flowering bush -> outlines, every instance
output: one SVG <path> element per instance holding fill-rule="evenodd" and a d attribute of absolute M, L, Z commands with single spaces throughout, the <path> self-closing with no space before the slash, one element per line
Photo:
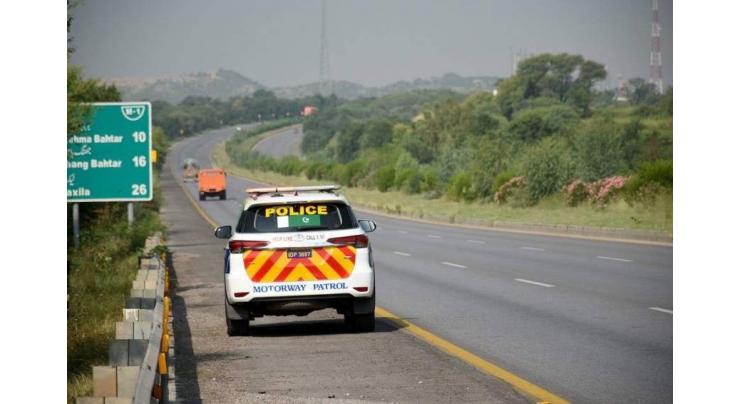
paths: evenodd
<path fill-rule="evenodd" d="M 524 176 L 517 176 L 512 178 L 499 187 L 499 190 L 495 193 L 494 197 L 494 201 L 498 204 L 503 204 L 510 195 L 517 189 L 521 188 L 525 185 Z"/>
<path fill-rule="evenodd" d="M 627 182 L 628 178 L 619 176 L 614 176 L 588 183 L 578 179 L 567 184 L 563 189 L 565 196 L 566 203 L 570 206 L 576 206 L 584 201 L 588 200 L 599 208 L 604 208 L 613 197 L 617 194 L 619 190 L 623 188 Z"/>
<path fill-rule="evenodd" d="M 588 192 L 590 201 L 598 207 L 603 209 L 609 201 L 616 195 L 619 190 L 623 188 L 627 180 L 627 177 L 618 176 L 615 176 L 595 181 L 588 185 Z"/>
<path fill-rule="evenodd" d="M 577 179 L 565 185 L 563 189 L 563 193 L 565 194 L 565 199 L 568 206 L 576 206 L 581 203 L 587 200 L 589 196 L 589 184 L 579 179 Z"/>

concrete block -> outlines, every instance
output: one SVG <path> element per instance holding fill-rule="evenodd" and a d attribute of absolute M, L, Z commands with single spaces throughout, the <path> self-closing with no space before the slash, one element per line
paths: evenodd
<path fill-rule="evenodd" d="M 145 297 L 144 289 L 132 289 L 130 292 L 130 297 L 136 298 L 140 298 Z"/>
<path fill-rule="evenodd" d="M 139 321 L 134 323 L 133 324 L 132 339 L 144 339 L 148 340 L 150 336 L 152 327 L 152 321 Z"/>
<path fill-rule="evenodd" d="M 141 298 L 140 301 L 140 308 L 142 309 L 149 310 L 153 310 L 156 304 L 156 299 L 154 298 Z"/>
<path fill-rule="evenodd" d="M 153 321 L 154 319 L 154 315 L 153 310 L 148 310 L 140 309 L 138 312 L 138 321 Z"/>
<path fill-rule="evenodd" d="M 159 275 L 159 272 L 157 267 L 156 269 L 152 270 L 151 269 L 147 275 L 146 281 L 155 281 L 158 279 Z"/>
<path fill-rule="evenodd" d="M 139 297 L 146 298 L 152 298 L 152 299 L 156 297 L 156 290 L 154 289 L 145 289 L 140 292 L 142 292 L 142 296 Z"/>
<path fill-rule="evenodd" d="M 155 290 L 157 286 L 157 280 L 156 278 L 152 280 L 148 280 L 145 282 L 145 286 L 144 289 L 147 290 Z"/>
<path fill-rule="evenodd" d="M 141 305 L 141 298 L 135 297 L 128 297 L 126 303 L 126 308 L 129 309 L 138 309 L 142 308 Z"/>
<path fill-rule="evenodd" d="M 93 395 L 97 397 L 113 396 L 117 396 L 117 384 L 116 367 L 110 366 L 93 366 Z"/>
<path fill-rule="evenodd" d="M 145 280 L 134 280 L 132 283 L 132 289 L 144 289 L 145 287 Z"/>
<path fill-rule="evenodd" d="M 139 373 L 139 366 L 120 366 L 117 370 L 117 382 L 118 388 L 117 397 L 130 398 L 134 396 Z"/>
<path fill-rule="evenodd" d="M 149 342 L 148 339 L 133 339 L 128 341 L 128 366 L 140 366 L 144 359 Z"/>
<path fill-rule="evenodd" d="M 109 350 L 108 354 L 109 360 L 109 365 L 114 366 L 127 366 L 129 363 L 129 340 L 114 340 L 109 343 Z"/>
<path fill-rule="evenodd" d="M 113 397 L 105 397 L 105 401 L 104 404 L 132 404 L 133 402 L 133 398 Z"/>
<path fill-rule="evenodd" d="M 140 309 L 122 309 L 123 311 L 123 315 L 124 321 L 138 321 L 139 319 L 140 313 Z"/>
<path fill-rule="evenodd" d="M 124 322 L 116 322 L 115 329 L 115 339 L 117 340 L 134 339 L 134 328 L 135 330 L 134 322 L 122 321 Z"/>
<path fill-rule="evenodd" d="M 75 403 L 78 404 L 104 404 L 104 398 L 102 397 L 78 397 L 76 398 L 75 399 Z"/>

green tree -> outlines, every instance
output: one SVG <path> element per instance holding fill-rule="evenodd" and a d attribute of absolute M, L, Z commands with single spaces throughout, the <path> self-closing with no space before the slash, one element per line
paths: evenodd
<path fill-rule="evenodd" d="M 574 147 L 577 158 L 578 166 L 577 172 L 579 177 L 585 180 L 590 181 L 610 176 L 625 168 L 623 131 L 611 118 L 599 117 L 590 121 L 579 131 L 574 140 Z"/>
<path fill-rule="evenodd" d="M 524 156 L 522 169 L 525 179 L 527 192 L 531 201 L 535 202 L 560 190 L 573 173 L 573 165 L 566 139 L 558 139 L 550 137 L 542 139 L 539 143 L 527 149 Z"/>

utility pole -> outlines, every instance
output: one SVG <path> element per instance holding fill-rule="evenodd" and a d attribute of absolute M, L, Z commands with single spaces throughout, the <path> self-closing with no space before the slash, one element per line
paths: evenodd
<path fill-rule="evenodd" d="M 660 43 L 660 30 L 661 30 L 658 18 L 658 0 L 653 0 L 651 28 L 651 46 L 649 72 L 649 82 L 654 84 L 659 94 L 663 94 L 662 65 L 662 59 Z"/>

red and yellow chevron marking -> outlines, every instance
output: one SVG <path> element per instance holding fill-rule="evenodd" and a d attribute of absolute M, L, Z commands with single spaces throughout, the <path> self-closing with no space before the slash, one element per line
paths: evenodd
<path fill-rule="evenodd" d="M 282 249 L 276 250 L 248 250 L 243 253 L 244 265 L 248 275 L 253 282 L 261 283 L 330 280 L 345 279 L 352 273 L 355 262 L 355 248 L 351 246 L 344 246 L 340 247 L 322 247 L 312 248 L 312 258 L 287 258 L 287 250 Z"/>

